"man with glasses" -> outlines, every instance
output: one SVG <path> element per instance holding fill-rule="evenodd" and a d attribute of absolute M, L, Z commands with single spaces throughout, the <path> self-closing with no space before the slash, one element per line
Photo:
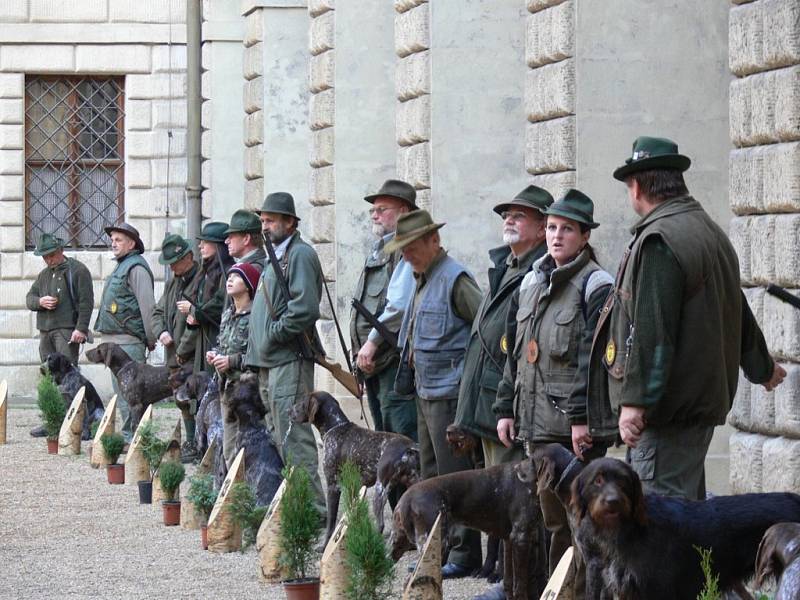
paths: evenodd
<path fill-rule="evenodd" d="M 400 252 L 384 253 L 384 245 L 394 238 L 398 218 L 408 212 L 417 210 L 415 189 L 407 183 L 399 180 L 386 180 L 377 193 L 363 198 L 373 206 L 369 211 L 372 223 L 372 232 L 377 238 L 366 261 L 354 295 L 389 331 L 395 334 L 399 331 L 405 307 L 414 289 L 412 269 L 402 259 Z M 391 344 L 354 308 L 351 313 L 351 324 L 350 328 L 352 351 L 358 367 L 364 375 L 364 385 L 375 430 L 397 432 L 416 439 L 416 410 L 413 396 L 401 396 L 392 392 L 399 362 L 399 349 Z"/>
<path fill-rule="evenodd" d="M 509 312 L 509 306 L 517 295 L 522 280 L 535 261 L 546 253 L 544 211 L 554 202 L 551 193 L 531 184 L 509 202 L 502 203 L 494 207 L 494 212 L 501 216 L 503 245 L 488 252 L 493 265 L 488 272 L 489 290 L 483 298 L 472 326 L 460 385 L 455 424 L 463 430 L 479 438 L 482 443 L 486 467 L 522 460 L 525 456 L 522 446 L 517 445 L 507 448 L 499 441 L 497 430 L 497 419 L 492 409 L 502 379 L 506 355 L 513 347 L 505 335 L 507 314 L 514 320 L 517 311 Z M 505 598 L 502 581 L 476 598 L 487 600 Z"/>

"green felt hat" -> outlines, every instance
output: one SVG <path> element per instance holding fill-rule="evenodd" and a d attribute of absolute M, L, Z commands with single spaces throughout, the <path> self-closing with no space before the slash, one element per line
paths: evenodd
<path fill-rule="evenodd" d="M 63 240 L 51 234 L 45 233 L 40 236 L 40 238 L 34 250 L 34 255 L 39 256 L 45 256 L 50 254 L 65 246 L 65 244 Z"/>
<path fill-rule="evenodd" d="M 554 201 L 552 195 L 546 190 L 534 185 L 529 185 L 515 196 L 510 202 L 501 203 L 494 207 L 493 211 L 500 215 L 513 206 L 521 206 L 531 208 L 543 213 Z"/>
<path fill-rule="evenodd" d="M 670 169 L 682 171 L 687 171 L 692 161 L 686 156 L 679 154 L 677 144 L 671 140 L 664 138 L 642 136 L 634 140 L 631 157 L 625 160 L 625 164 L 614 171 L 613 176 L 616 180 L 624 181 L 626 177 L 636 172 L 654 169 Z"/>
<path fill-rule="evenodd" d="M 417 210 L 416 199 L 416 192 L 415 188 L 406 182 L 401 180 L 390 179 L 385 181 L 377 193 L 370 195 L 364 197 L 364 200 L 370 203 L 374 203 L 379 197 L 391 197 L 406 203 L 413 210 Z"/>
<path fill-rule="evenodd" d="M 228 224 L 223 222 L 209 222 L 204 225 L 201 232 L 197 237 L 198 240 L 220 243 L 224 243 L 226 236 L 226 232 L 228 228 Z"/>
<path fill-rule="evenodd" d="M 281 214 L 293 217 L 299 221 L 301 219 L 296 215 L 294 200 L 292 195 L 286 192 L 277 192 L 268 194 L 260 210 L 254 211 L 257 213 L 272 213 Z"/>
<path fill-rule="evenodd" d="M 437 230 L 445 225 L 444 223 L 434 223 L 431 216 L 427 210 L 417 210 L 401 215 L 397 222 L 395 237 L 384 246 L 384 252 L 390 254 L 405 247 L 430 232 Z"/>
<path fill-rule="evenodd" d="M 593 214 L 594 206 L 592 200 L 587 196 L 581 192 L 575 189 L 569 189 L 561 199 L 555 202 L 548 208 L 544 211 L 546 215 L 565 217 L 586 225 L 593 230 L 600 225 L 593 220 Z"/>
<path fill-rule="evenodd" d="M 232 233 L 261 233 L 261 222 L 257 215 L 252 211 L 244 209 L 239 209 L 233 213 L 230 224 L 224 232 L 226 236 Z"/>
<path fill-rule="evenodd" d="M 162 250 L 157 262 L 163 265 L 169 265 L 173 264 L 192 252 L 192 246 L 188 241 L 178 234 L 167 234 L 162 243 Z"/>

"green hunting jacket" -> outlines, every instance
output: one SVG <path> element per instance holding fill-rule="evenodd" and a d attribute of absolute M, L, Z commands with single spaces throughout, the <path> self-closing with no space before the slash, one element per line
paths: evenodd
<path fill-rule="evenodd" d="M 197 263 L 193 263 L 192 268 L 182 276 L 173 276 L 166 285 L 163 293 L 153 310 L 152 329 L 153 335 L 157 340 L 164 331 L 168 332 L 173 339 L 173 344 L 165 348 L 166 366 L 173 368 L 179 366 L 177 359 L 178 356 L 185 361 L 193 361 L 195 350 L 195 335 L 187 329 L 186 316 L 177 309 L 176 305 L 177 301 L 184 299 L 182 295 L 193 279 L 198 269 Z"/>
<path fill-rule="evenodd" d="M 32 285 L 26 297 L 26 306 L 37 313 L 36 326 L 39 331 L 48 331 L 60 328 L 78 330 L 87 335 L 89 328 L 91 315 L 94 304 L 94 297 L 91 274 L 84 264 L 73 258 L 67 257 L 64 262 L 54 267 L 47 267 L 41 271 Z M 40 297 L 51 296 L 59 298 L 55 310 L 45 310 L 39 304 Z"/>

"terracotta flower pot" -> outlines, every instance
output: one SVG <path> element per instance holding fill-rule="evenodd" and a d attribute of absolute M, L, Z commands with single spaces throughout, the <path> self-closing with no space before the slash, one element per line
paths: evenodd
<path fill-rule="evenodd" d="M 300 580 L 292 580 L 284 581 L 283 585 L 287 600 L 319 600 L 320 594 L 320 582 L 318 578 L 307 578 Z"/>
<path fill-rule="evenodd" d="M 47 439 L 47 450 L 48 454 L 57 454 L 58 452 L 58 439 Z"/>
<path fill-rule="evenodd" d="M 152 504 L 152 481 L 148 480 L 142 480 L 137 482 L 139 494 L 139 500 L 140 504 Z"/>
<path fill-rule="evenodd" d="M 109 484 L 124 484 L 125 480 L 125 468 L 123 464 L 108 464 L 107 467 L 107 479 Z"/>
<path fill-rule="evenodd" d="M 176 526 L 180 524 L 180 513 L 181 501 L 165 501 L 162 502 L 164 526 Z"/>
<path fill-rule="evenodd" d="M 208 535 L 207 526 L 203 525 L 200 530 L 201 532 L 201 546 L 203 550 L 208 550 Z"/>

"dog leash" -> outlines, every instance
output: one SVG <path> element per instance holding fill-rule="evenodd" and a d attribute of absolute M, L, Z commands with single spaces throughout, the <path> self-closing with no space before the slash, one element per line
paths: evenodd
<path fill-rule="evenodd" d="M 564 471 L 556 484 L 553 489 L 556 490 L 559 488 L 569 474 L 575 467 L 580 461 L 580 460 L 576 455 L 570 462 Z"/>
<path fill-rule="evenodd" d="M 324 441 L 327 435 L 334 430 L 339 428 L 350 423 L 349 421 L 345 421 L 335 425 L 326 431 L 324 435 L 322 436 Z"/>

